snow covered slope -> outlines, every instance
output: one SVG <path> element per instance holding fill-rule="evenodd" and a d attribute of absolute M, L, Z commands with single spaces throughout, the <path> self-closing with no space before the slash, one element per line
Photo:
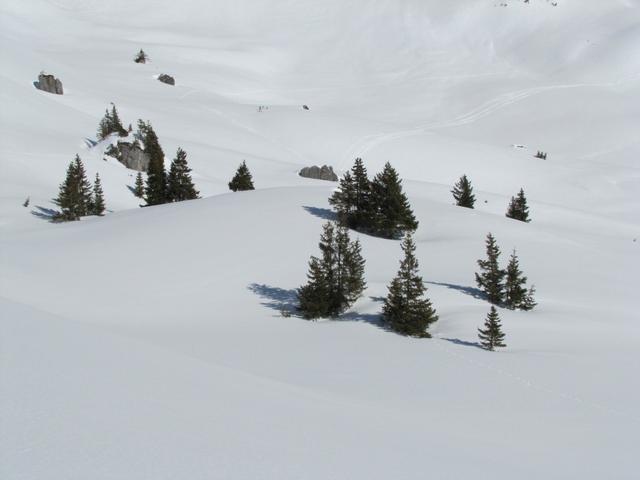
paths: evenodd
<path fill-rule="evenodd" d="M 86 0 L 6 0 L 0 4 L 0 417 L 0 477 L 15 479 L 170 479 L 530 478 L 635 478 L 636 474 L 640 354 L 640 323 L 635 300 L 640 254 L 640 147 L 637 124 L 640 113 L 640 1 L 632 0 L 505 1 L 373 0 L 100 1 Z M 279 315 L 292 306 L 329 210 L 327 199 L 335 185 L 297 177 L 300 166 L 326 163 L 343 172 L 361 155 L 373 174 L 388 160 L 399 170 L 421 226 L 416 235 L 422 272 L 440 317 L 429 340 L 406 339 L 381 329 L 378 313 L 401 254 L 398 242 L 361 236 L 369 289 L 341 321 L 308 322 Z M 142 209 L 130 191 L 135 173 L 101 158 L 106 145 L 94 142 L 97 125 L 110 101 L 115 103 L 125 123 L 151 120 L 169 161 L 179 146 L 186 150 L 202 200 Z M 478 349 L 474 343 L 489 306 L 475 295 L 473 276 L 488 231 L 494 233 L 505 255 L 517 247 L 524 271 L 537 287 L 539 306 L 531 313 L 501 310 L 508 348 L 494 354 Z M 91 175 L 100 172 L 110 214 L 69 224 L 51 224 L 44 219 L 68 163 L 78 152 Z M 449 189 L 463 172 L 473 181 L 478 199 L 475 211 L 453 207 Z M 509 198 L 522 187 L 526 191 L 534 221 L 527 225 L 503 217 Z M 259 190 L 231 195 L 225 185 L 245 158 Z M 32 84 L 42 69 L 63 79 L 65 96 L 36 91 Z M 151 56 L 151 63 L 137 66 L 131 59 L 140 47 Z M 156 81 L 160 72 L 176 76 L 175 88 Z M 537 149 L 550 153 L 547 161 L 532 158 Z"/>

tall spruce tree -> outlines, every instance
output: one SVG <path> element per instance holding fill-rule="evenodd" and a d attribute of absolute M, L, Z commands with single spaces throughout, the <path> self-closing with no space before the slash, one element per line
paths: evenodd
<path fill-rule="evenodd" d="M 253 183 L 252 176 L 247 166 L 245 160 L 238 168 L 234 176 L 228 185 L 230 190 L 235 192 L 239 191 L 243 191 L 254 190 L 255 188 Z"/>
<path fill-rule="evenodd" d="M 371 183 L 368 177 L 366 168 L 361 158 L 356 158 L 350 172 L 346 172 L 341 180 L 338 188 L 329 200 L 329 202 L 334 208 L 338 215 L 338 219 L 341 224 L 357 230 L 367 230 L 372 222 L 371 187 Z"/>
<path fill-rule="evenodd" d="M 403 335 L 429 338 L 428 327 L 439 318 L 429 299 L 424 297 L 426 290 L 422 277 L 418 273 L 419 265 L 415 253 L 416 248 L 411 234 L 407 234 L 402 243 L 402 249 L 404 253 L 404 258 L 400 264 L 400 269 L 388 288 L 389 292 L 383 307 L 383 318 L 387 325 L 394 331 Z"/>
<path fill-rule="evenodd" d="M 512 309 L 519 308 L 524 301 L 527 293 L 525 286 L 527 279 L 523 274 L 519 266 L 519 261 L 515 249 L 514 249 L 510 257 L 508 265 L 506 269 L 504 294 L 504 300 L 507 307 Z"/>
<path fill-rule="evenodd" d="M 529 209 L 527 205 L 527 201 L 523 189 L 520 190 L 516 197 L 512 197 L 506 215 L 506 217 L 525 222 L 530 222 L 529 213 Z"/>
<path fill-rule="evenodd" d="M 172 161 L 168 176 L 168 200 L 172 202 L 177 202 L 187 200 L 197 199 L 199 194 L 194 185 L 190 174 L 191 170 L 188 165 L 186 152 L 180 148 L 178 148 L 175 159 Z"/>
<path fill-rule="evenodd" d="M 81 217 L 90 214 L 93 202 L 91 185 L 87 179 L 83 163 L 77 154 L 75 158 L 68 167 L 65 181 L 60 185 L 58 197 L 54 198 L 54 202 L 62 209 L 55 217 L 56 220 L 69 221 L 77 220 Z"/>
<path fill-rule="evenodd" d="M 134 192 L 134 195 L 139 198 L 143 198 L 144 196 L 144 181 L 141 172 L 138 172 L 136 176 Z"/>
<path fill-rule="evenodd" d="M 369 229 L 374 233 L 385 238 L 396 238 L 404 232 L 411 232 L 417 230 L 418 224 L 407 198 L 403 191 L 400 178 L 396 170 L 387 162 L 382 172 L 376 175 L 371 184 L 371 202 L 373 211 L 372 222 Z"/>
<path fill-rule="evenodd" d="M 478 264 L 482 272 L 475 274 L 477 286 L 482 289 L 485 293 L 489 302 L 493 304 L 499 304 L 503 301 L 504 295 L 504 278 L 506 274 L 505 270 L 500 269 L 498 261 L 499 260 L 500 250 L 492 234 L 488 233 L 486 241 L 486 248 L 487 260 L 478 260 Z"/>
<path fill-rule="evenodd" d="M 157 205 L 167 203 L 169 200 L 167 190 L 167 178 L 164 163 L 164 153 L 159 143 L 158 138 L 150 123 L 139 120 L 137 137 L 143 145 L 145 151 L 149 156 L 149 164 L 147 172 L 147 177 L 145 189 L 145 193 L 147 205 Z"/>
<path fill-rule="evenodd" d="M 338 220 L 341 225 L 351 226 L 352 218 L 355 211 L 355 187 L 353 179 L 350 172 L 346 172 L 339 182 L 339 186 L 333 193 L 329 199 L 329 203 L 336 211 Z"/>
<path fill-rule="evenodd" d="M 91 214 L 101 216 L 105 213 L 106 208 L 103 191 L 98 173 L 96 175 L 93 187 L 93 196 L 91 205 L 92 209 Z"/>
<path fill-rule="evenodd" d="M 456 205 L 459 206 L 473 209 L 475 202 L 475 197 L 473 194 L 473 189 L 471 183 L 468 179 L 466 175 L 463 175 L 455 185 L 451 192 L 453 196 L 456 201 Z"/>
<path fill-rule="evenodd" d="M 327 222 L 323 227 L 319 246 L 321 253 L 320 258 L 313 256 L 309 262 L 308 283 L 298 289 L 299 310 L 305 318 L 310 319 L 325 317 L 335 317 L 349 308 L 362 293 L 366 285 L 364 279 L 364 266 L 365 262 L 361 255 L 359 242 L 350 240 L 348 230 L 344 227 L 336 226 L 331 222 Z"/>
<path fill-rule="evenodd" d="M 504 342 L 505 334 L 502 332 L 500 319 L 497 311 L 495 307 L 491 305 L 491 309 L 485 321 L 484 329 L 478 329 L 478 336 L 481 342 L 482 347 L 489 351 L 493 351 L 499 347 L 507 347 Z"/>

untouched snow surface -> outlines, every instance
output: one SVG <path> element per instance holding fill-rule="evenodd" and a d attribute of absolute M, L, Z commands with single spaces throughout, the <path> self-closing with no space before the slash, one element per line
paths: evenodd
<path fill-rule="evenodd" d="M 0 475 L 7 479 L 450 479 L 637 478 L 640 389 L 640 319 L 637 302 L 640 255 L 640 136 L 640 1 L 632 0 L 515 1 L 441 0 L 300 0 L 172 1 L 5 0 L 0 5 Z M 422 272 L 440 317 L 429 340 L 406 339 L 383 330 L 378 313 L 401 254 L 398 242 L 359 235 L 366 260 L 366 294 L 338 321 L 308 322 L 279 313 L 292 307 L 329 210 L 327 199 L 335 184 L 299 178 L 301 166 L 327 163 L 343 173 L 361 155 L 372 175 L 388 160 L 399 170 L 421 226 L 416 234 Z M 102 157 L 105 143 L 94 144 L 96 127 L 110 101 L 116 104 L 125 123 L 151 120 L 169 161 L 180 145 L 187 153 L 202 200 L 142 209 L 130 191 L 136 173 Z M 493 354 L 477 348 L 477 335 L 489 305 L 477 297 L 473 277 L 488 232 L 493 232 L 506 258 L 516 247 L 524 271 L 537 288 L 539 306 L 531 313 L 500 310 L 508 347 Z M 67 165 L 78 152 L 91 175 L 101 174 L 109 211 L 108 215 L 60 225 L 45 221 Z M 449 189 L 463 172 L 473 181 L 478 199 L 475 211 L 453 207 Z M 508 200 L 524 187 L 534 220 L 527 225 L 504 218 Z M 254 175 L 257 191 L 231 194 L 225 186 L 243 158 Z M 62 78 L 65 96 L 42 93 L 31 85 L 42 69 Z M 131 59 L 140 47 L 151 56 L 151 63 L 137 66 Z M 160 72 L 176 76 L 175 88 L 156 81 Z M 549 153 L 547 161 L 532 158 L 538 149 Z"/>

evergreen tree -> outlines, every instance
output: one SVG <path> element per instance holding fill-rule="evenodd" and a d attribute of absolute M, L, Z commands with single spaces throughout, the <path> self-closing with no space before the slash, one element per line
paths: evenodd
<path fill-rule="evenodd" d="M 146 54 L 143 50 L 144 49 L 140 49 L 140 50 L 136 55 L 134 59 L 134 62 L 137 63 L 141 63 L 145 64 L 148 59 L 148 57 Z"/>
<path fill-rule="evenodd" d="M 388 288 L 389 292 L 383 307 L 383 317 L 388 326 L 394 331 L 403 335 L 419 337 L 430 337 L 427 330 L 429 325 L 437 321 L 438 317 L 429 299 L 423 297 L 426 291 L 422 278 L 418 273 L 418 261 L 415 255 L 416 248 L 411 234 L 407 234 L 402 243 L 402 249 L 405 256 L 401 262 L 399 271 Z"/>
<path fill-rule="evenodd" d="M 356 158 L 353 166 L 351 170 L 353 181 L 353 202 L 354 211 L 349 226 L 354 229 L 365 228 L 369 225 L 371 221 L 373 205 L 371 199 L 371 185 L 366 168 L 361 158 Z"/>
<path fill-rule="evenodd" d="M 490 303 L 496 304 L 500 304 L 504 297 L 504 284 L 503 282 L 506 272 L 500 268 L 498 262 L 500 250 L 492 234 L 490 232 L 487 236 L 486 245 L 487 260 L 478 260 L 478 264 L 482 271 L 480 274 L 476 273 L 475 275 L 477 286 L 484 291 Z"/>
<path fill-rule="evenodd" d="M 534 309 L 537 304 L 535 301 L 535 285 L 532 285 L 525 295 L 522 301 L 518 306 L 518 308 L 525 311 L 529 311 Z"/>
<path fill-rule="evenodd" d="M 65 181 L 60 185 L 58 197 L 54 201 L 62 210 L 54 217 L 59 220 L 70 221 L 79 219 L 80 217 L 88 215 L 91 211 L 92 205 L 92 192 L 90 183 L 87 179 L 85 169 L 80 158 L 77 154 L 75 158 L 70 164 L 67 170 Z"/>
<path fill-rule="evenodd" d="M 168 177 L 168 199 L 172 202 L 177 202 L 187 200 L 197 199 L 199 193 L 195 188 L 190 174 L 191 170 L 188 165 L 186 152 L 180 148 L 178 148 L 175 159 L 172 161 Z"/>
<path fill-rule="evenodd" d="M 515 249 L 511 256 L 506 270 L 505 281 L 505 294 L 504 298 L 506 306 L 512 309 L 519 308 L 525 298 L 527 291 L 524 285 L 526 284 L 527 278 L 523 274 L 519 267 L 519 261 Z"/>
<path fill-rule="evenodd" d="M 502 332 L 500 319 L 497 311 L 495 307 L 491 305 L 491 309 L 487 317 L 484 325 L 485 329 L 478 329 L 478 334 L 482 347 L 490 351 L 494 351 L 498 347 L 507 347 L 504 343 L 505 334 Z"/>
<path fill-rule="evenodd" d="M 402 189 L 401 181 L 396 170 L 387 162 L 382 172 L 376 175 L 371 184 L 371 201 L 373 209 L 372 223 L 370 229 L 374 233 L 386 238 L 395 238 L 407 231 L 416 231 L 418 223 L 412 211 L 408 200 Z"/>
<path fill-rule="evenodd" d="M 475 198 L 471 184 L 466 175 L 463 175 L 455 185 L 451 192 L 453 196 L 456 201 L 456 205 L 459 206 L 474 209 Z"/>
<path fill-rule="evenodd" d="M 127 136 L 128 132 L 123 126 L 115 105 L 112 103 L 111 111 L 105 109 L 105 115 L 99 124 L 97 136 L 99 140 L 103 140 L 113 133 L 117 133 L 121 137 Z"/>
<path fill-rule="evenodd" d="M 143 178 L 141 172 L 138 172 L 136 178 L 135 184 L 134 195 L 139 198 L 143 198 L 144 196 L 144 183 Z"/>
<path fill-rule="evenodd" d="M 510 218 L 525 222 L 530 222 L 529 215 L 529 211 L 526 198 L 523 189 L 521 189 L 516 197 L 512 197 L 506 215 L 509 219 Z"/>
<path fill-rule="evenodd" d="M 91 205 L 92 207 L 92 214 L 95 215 L 102 216 L 106 208 L 103 191 L 99 175 L 96 172 L 96 175 L 93 187 L 93 197 Z"/>
<path fill-rule="evenodd" d="M 355 188 L 353 179 L 350 172 L 346 172 L 340 180 L 338 188 L 333 193 L 329 200 L 330 205 L 336 210 L 338 220 L 341 225 L 346 225 L 350 226 L 355 209 Z"/>
<path fill-rule="evenodd" d="M 147 205 L 157 205 L 169 202 L 167 191 L 167 181 L 164 163 L 164 153 L 159 143 L 157 136 L 150 123 L 140 120 L 138 123 L 138 132 L 137 136 L 144 146 L 144 150 L 148 154 L 150 159 L 147 174 L 147 178 L 145 192 Z"/>
<path fill-rule="evenodd" d="M 244 160 L 238 168 L 234 176 L 228 185 L 230 190 L 235 191 L 242 191 L 253 190 L 255 189 L 253 183 L 251 174 Z"/>
<path fill-rule="evenodd" d="M 321 257 L 312 257 L 309 264 L 308 282 L 298 290 L 299 308 L 305 318 L 311 319 L 323 317 L 335 317 L 349 308 L 362 293 L 366 285 L 364 279 L 364 260 L 361 255 L 361 249 L 358 241 L 351 242 L 346 227 L 335 227 L 331 221 L 324 224 L 319 246 L 321 251 Z"/>

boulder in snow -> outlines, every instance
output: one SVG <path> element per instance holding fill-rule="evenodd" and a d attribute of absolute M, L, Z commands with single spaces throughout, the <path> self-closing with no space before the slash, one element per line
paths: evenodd
<path fill-rule="evenodd" d="M 316 166 L 306 167 L 300 170 L 299 175 L 306 178 L 316 179 L 330 181 L 338 181 L 338 177 L 333 170 L 334 169 L 330 166 L 325 165 L 321 167 Z"/>
<path fill-rule="evenodd" d="M 157 77 L 159 81 L 169 85 L 175 85 L 175 81 L 174 77 L 171 76 L 166 74 L 161 74 Z"/>
<path fill-rule="evenodd" d="M 62 82 L 53 75 L 48 74 L 41 72 L 38 77 L 38 81 L 34 82 L 35 87 L 40 90 L 48 92 L 54 94 L 63 95 L 63 89 Z"/>

